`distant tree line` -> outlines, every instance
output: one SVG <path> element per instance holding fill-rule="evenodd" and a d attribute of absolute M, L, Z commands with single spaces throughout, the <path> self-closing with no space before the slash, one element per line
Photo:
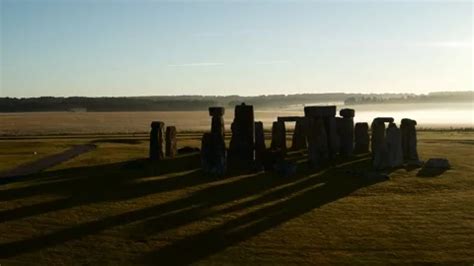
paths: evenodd
<path fill-rule="evenodd" d="M 404 95 L 396 95 L 391 97 L 387 97 L 386 95 L 353 96 L 348 98 L 344 101 L 345 105 L 371 104 L 386 103 L 436 103 L 443 102 L 447 103 L 452 102 L 474 102 L 474 91 L 463 91 L 461 92 L 436 92 L 423 95 L 406 94 Z"/>
<path fill-rule="evenodd" d="M 30 112 L 53 111 L 90 111 L 94 112 L 111 111 L 187 111 L 206 110 L 211 106 L 221 106 L 230 108 L 243 102 L 254 105 L 255 109 L 286 107 L 292 105 L 300 105 L 324 103 L 343 103 L 348 105 L 391 102 L 395 103 L 420 102 L 448 102 L 473 101 L 473 91 L 463 92 L 442 92 L 423 95 L 389 93 L 379 94 L 331 93 L 305 94 L 282 95 L 240 96 L 236 95 L 224 96 L 203 96 L 195 95 L 173 96 L 115 97 L 53 97 L 19 98 L 4 97 L 0 99 L 0 112 Z"/>

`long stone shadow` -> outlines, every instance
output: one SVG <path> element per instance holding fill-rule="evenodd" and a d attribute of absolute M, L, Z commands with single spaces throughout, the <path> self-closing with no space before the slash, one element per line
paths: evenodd
<path fill-rule="evenodd" d="M 263 208 L 240 217 L 214 229 L 175 243 L 163 249 L 146 256 L 145 260 L 150 262 L 163 261 L 180 264 L 185 264 L 202 258 L 245 239 L 304 213 L 324 204 L 338 199 L 347 195 L 359 188 L 374 183 L 356 179 L 337 176 L 337 168 L 315 176 L 310 170 L 302 171 L 299 178 L 287 179 L 277 178 L 270 174 L 265 174 L 245 176 L 229 182 L 220 183 L 198 191 L 187 197 L 146 208 L 113 216 L 97 221 L 88 222 L 39 237 L 2 244 L 0 244 L 0 257 L 9 257 L 55 245 L 96 233 L 112 227 L 123 225 L 146 219 L 150 229 L 146 234 L 153 235 L 167 229 L 174 228 L 202 219 L 261 204 L 280 198 L 298 194 L 282 203 Z M 213 211 L 212 207 L 259 193 L 263 193 L 261 197 L 218 211 Z M 253 226 L 248 226 L 240 234 L 235 234 L 235 227 L 253 223 L 262 225 L 256 229 L 249 231 Z M 344 167 L 359 167 L 368 163 L 363 160 L 353 164 L 349 164 Z M 311 188 L 318 184 L 325 184 L 321 187 Z M 264 192 L 276 187 L 269 194 Z M 180 251 L 187 254 L 184 259 Z"/>
<path fill-rule="evenodd" d="M 87 204 L 110 201 L 126 200 L 156 193 L 180 189 L 199 185 L 213 180 L 202 175 L 199 169 L 199 154 L 193 154 L 158 162 L 151 162 L 145 159 L 88 167 L 81 167 L 55 171 L 44 172 L 32 175 L 25 178 L 33 183 L 29 186 L 2 190 L 0 196 L 0 201 L 7 202 L 12 200 L 45 194 L 51 194 L 63 196 L 59 199 L 30 205 L 8 210 L 0 211 L 0 222 L 4 222 L 19 219 Z M 150 180 L 139 181 L 140 178 L 152 177 L 161 176 L 161 177 Z M 173 176 L 162 176 L 168 174 Z"/>
<path fill-rule="evenodd" d="M 243 209 L 270 202 L 274 200 L 288 197 L 288 199 L 274 203 L 238 217 L 210 230 L 202 232 L 178 241 L 146 255 L 141 262 L 146 262 L 150 263 L 157 262 L 174 265 L 183 265 L 193 263 L 272 228 L 321 206 L 347 196 L 360 188 L 372 185 L 382 181 L 378 179 L 373 179 L 349 177 L 343 174 L 341 169 L 333 168 L 321 174 L 276 190 L 251 201 L 242 203 L 217 212 L 215 215 Z M 345 169 L 355 167 L 359 169 L 367 165 L 369 160 L 368 159 L 345 165 Z M 178 220 L 174 220 L 166 217 L 167 223 L 183 225 Z M 154 222 L 160 222 L 158 218 L 148 222 L 148 227 L 152 227 Z M 179 216 L 192 220 L 189 214 L 180 213 Z"/>

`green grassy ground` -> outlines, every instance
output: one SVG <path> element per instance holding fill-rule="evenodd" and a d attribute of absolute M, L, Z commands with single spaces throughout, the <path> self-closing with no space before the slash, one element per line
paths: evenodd
<path fill-rule="evenodd" d="M 199 169 L 199 157 L 196 153 L 156 163 L 146 161 L 147 149 L 146 136 L 94 136 L 54 139 L 47 138 L 0 140 L 1 169 L 6 170 L 17 164 L 34 159 L 26 155 L 36 150 L 49 154 L 78 143 L 94 142 L 99 148 L 46 171 L 16 182 L 0 185 L 0 265 L 25 264 L 93 264 L 97 265 L 138 264 L 244 264 L 379 264 L 398 263 L 408 264 L 431 263 L 472 265 L 474 261 L 474 155 L 473 151 L 474 137 L 473 132 L 419 132 L 419 150 L 421 159 L 447 156 L 454 168 L 434 178 L 417 177 L 418 169 L 399 169 L 390 173 L 391 180 L 382 182 L 347 173 L 370 168 L 368 156 L 359 156 L 347 161 L 340 161 L 334 166 L 318 172 L 307 167 L 301 154 L 295 153 L 290 156 L 299 162 L 297 175 L 291 178 L 283 178 L 267 173 L 251 173 L 232 171 L 226 179 L 214 179 L 203 175 Z M 199 145 L 199 136 L 195 134 L 180 135 L 180 146 Z"/>

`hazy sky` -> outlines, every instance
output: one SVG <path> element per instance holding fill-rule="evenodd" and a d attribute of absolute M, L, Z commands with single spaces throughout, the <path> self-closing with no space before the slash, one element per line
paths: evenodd
<path fill-rule="evenodd" d="M 222 95 L 233 94 L 248 95 L 315 92 L 409 92 L 420 93 L 443 90 L 473 90 L 473 1 L 467 1 L 259 1 L 208 1 L 190 2 L 85 0 L 43 1 L 1 0 L 1 46 L 0 51 L 1 83 L 0 96 L 63 96 L 79 95 L 90 96 L 216 94 Z"/>

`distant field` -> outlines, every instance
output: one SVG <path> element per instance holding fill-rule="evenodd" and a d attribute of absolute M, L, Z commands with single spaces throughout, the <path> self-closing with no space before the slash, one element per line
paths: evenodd
<path fill-rule="evenodd" d="M 290 178 L 282 178 L 269 173 L 254 173 L 231 171 L 225 179 L 214 179 L 203 175 L 199 169 L 199 154 L 184 155 L 158 163 L 149 163 L 146 159 L 148 144 L 146 134 L 134 135 L 95 135 L 71 137 L 64 136 L 11 139 L 0 139 L 0 171 L 80 143 L 95 143 L 99 148 L 39 174 L 34 174 L 21 181 L 0 185 L 0 265 L 40 264 L 45 265 L 69 264 L 118 265 L 143 264 L 170 265 L 195 263 L 199 265 L 326 264 L 452 264 L 471 265 L 474 261 L 474 169 L 474 132 L 427 132 L 419 132 L 419 149 L 421 158 L 447 157 L 454 167 L 436 178 L 417 177 L 418 169 L 399 169 L 390 173 L 391 180 L 380 182 L 349 173 L 370 168 L 368 156 L 356 157 L 319 172 L 309 169 L 305 163 L 305 154 L 298 152 L 289 154 L 289 159 L 298 162 L 298 174 Z M 179 135 L 179 146 L 199 146 L 199 132 Z"/>
<path fill-rule="evenodd" d="M 162 121 L 169 125 L 175 125 L 179 131 L 199 131 L 208 130 L 210 126 L 210 118 L 207 111 L 188 111 L 186 112 L 49 112 L 27 113 L 0 113 L 0 135 L 28 135 L 67 134 L 80 134 L 141 133 L 149 131 L 150 122 L 154 120 Z M 355 122 L 371 122 L 376 116 L 390 116 L 395 118 L 398 124 L 402 118 L 406 117 L 418 120 L 419 127 L 440 128 L 449 128 L 474 127 L 474 123 L 472 115 L 472 104 L 464 103 L 453 107 L 448 104 L 409 104 L 405 105 L 399 104 L 385 104 L 349 106 L 356 110 Z M 255 110 L 255 120 L 263 122 L 266 129 L 270 129 L 273 121 L 279 116 L 303 116 L 303 106 L 292 106 L 290 107 L 267 110 Z M 230 131 L 230 124 L 233 119 L 233 110 L 227 108 L 225 116 L 226 129 Z M 341 105 L 338 109 L 344 108 Z M 289 123 L 288 127 L 293 126 Z"/>

